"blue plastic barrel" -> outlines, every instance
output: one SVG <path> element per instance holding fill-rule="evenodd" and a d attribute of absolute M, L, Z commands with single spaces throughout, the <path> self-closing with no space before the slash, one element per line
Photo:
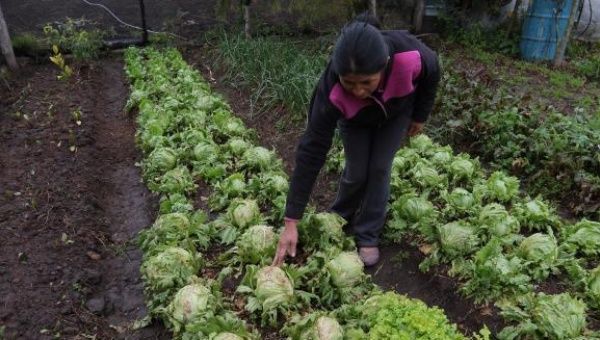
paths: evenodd
<path fill-rule="evenodd" d="M 529 8 L 523 24 L 520 48 L 522 58 L 526 60 L 552 60 L 555 55 L 558 42 L 565 36 L 568 23 L 570 9 L 573 0 L 533 0 L 533 4 Z"/>

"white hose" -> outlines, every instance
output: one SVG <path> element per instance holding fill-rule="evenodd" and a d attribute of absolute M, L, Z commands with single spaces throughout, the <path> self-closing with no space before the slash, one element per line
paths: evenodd
<path fill-rule="evenodd" d="M 88 5 L 93 6 L 101 7 L 102 8 L 107 12 L 116 20 L 123 25 L 132 28 L 140 30 L 143 30 L 143 28 L 133 25 L 127 23 L 122 20 L 113 13 L 109 8 L 102 4 L 89 2 L 88 0 L 81 0 Z M 182 37 L 173 33 L 167 32 L 162 32 L 150 30 L 146 30 L 147 32 L 157 34 L 168 34 L 179 38 L 183 38 Z"/>

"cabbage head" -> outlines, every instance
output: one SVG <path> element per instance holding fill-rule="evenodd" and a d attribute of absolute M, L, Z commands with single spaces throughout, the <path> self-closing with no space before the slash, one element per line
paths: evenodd
<path fill-rule="evenodd" d="M 275 164 L 277 164 L 275 156 L 273 152 L 261 146 L 257 146 L 247 149 L 242 156 L 241 162 L 245 167 L 253 170 L 262 171 L 267 170 L 273 168 Z"/>
<path fill-rule="evenodd" d="M 588 256 L 592 256 L 600 254 L 600 222 L 591 221 L 584 219 L 574 225 L 566 227 L 562 229 L 561 235 L 565 243 L 572 246 L 580 252 Z"/>
<path fill-rule="evenodd" d="M 464 158 L 458 158 L 453 161 L 449 164 L 448 170 L 454 179 L 471 179 L 474 175 L 476 167 L 472 160 Z"/>
<path fill-rule="evenodd" d="M 178 241 L 185 239 L 190 235 L 190 221 L 188 217 L 185 213 L 167 213 L 169 214 L 160 215 L 154 223 L 152 227 L 141 231 L 139 237 L 139 247 L 146 252 L 153 252 L 158 245 L 176 245 Z"/>
<path fill-rule="evenodd" d="M 231 203 L 228 209 L 228 217 L 234 226 L 244 229 L 252 225 L 260 223 L 261 219 L 260 210 L 258 205 L 256 201 L 247 199 L 245 200 L 236 200 Z"/>
<path fill-rule="evenodd" d="M 178 158 L 177 153 L 174 149 L 167 147 L 160 147 L 155 149 L 149 154 L 147 158 L 143 163 L 144 174 L 147 176 L 155 177 L 160 175 L 165 172 L 172 169 L 176 166 Z"/>
<path fill-rule="evenodd" d="M 312 328 L 306 336 L 305 339 L 324 340 L 343 340 L 343 330 L 337 320 L 333 318 L 325 316 L 320 316 L 316 321 Z"/>
<path fill-rule="evenodd" d="M 243 338 L 233 333 L 225 332 L 223 332 L 218 334 L 213 338 L 210 339 L 214 340 L 244 340 Z"/>
<path fill-rule="evenodd" d="M 515 177 L 509 176 L 504 173 L 505 172 L 497 171 L 490 176 L 486 182 L 484 191 L 483 196 L 491 200 L 497 200 L 501 202 L 508 202 L 518 197 L 520 181 Z"/>
<path fill-rule="evenodd" d="M 447 148 L 443 147 L 445 148 L 441 148 L 432 155 L 430 159 L 432 163 L 439 167 L 444 167 L 451 162 L 453 158 L 453 154 L 451 148 L 449 147 Z"/>
<path fill-rule="evenodd" d="M 591 306 L 595 308 L 600 308 L 600 266 L 599 266 L 589 271 L 588 276 L 586 280 L 586 295 L 589 301 Z"/>
<path fill-rule="evenodd" d="M 272 308 L 292 302 L 294 295 L 294 289 L 292 283 L 285 272 L 281 268 L 274 266 L 267 266 L 260 269 L 256 274 L 256 287 L 254 292 L 256 297 L 261 303 L 263 307 L 263 310 L 269 310 Z"/>
<path fill-rule="evenodd" d="M 270 261 L 274 257 L 277 244 L 277 236 L 272 227 L 264 225 L 255 225 L 246 230 L 241 236 L 236 243 L 238 250 L 238 254 L 242 263 L 259 264 L 265 260 Z"/>
<path fill-rule="evenodd" d="M 179 166 L 165 173 L 160 179 L 160 183 L 157 191 L 170 194 L 179 193 L 188 193 L 193 191 L 196 187 L 191 174 L 188 168 L 184 166 Z"/>
<path fill-rule="evenodd" d="M 529 261 L 541 263 L 544 262 L 548 262 L 553 263 L 556 259 L 558 255 L 558 248 L 556 240 L 552 235 L 541 233 L 536 233 L 524 239 L 520 244 L 517 250 L 517 255 L 522 258 Z"/>
<path fill-rule="evenodd" d="M 393 160 L 392 165 L 392 174 L 394 174 L 402 176 L 407 172 L 416 164 L 421 161 L 421 157 L 418 154 L 414 149 L 406 148 L 401 148 L 396 154 Z"/>
<path fill-rule="evenodd" d="M 237 138 L 232 138 L 227 142 L 226 147 L 232 155 L 238 157 L 243 155 L 245 151 L 251 148 L 252 148 L 252 144 L 246 140 L 241 138 L 235 137 Z"/>
<path fill-rule="evenodd" d="M 201 284 L 191 284 L 182 288 L 177 292 L 172 301 L 167 308 L 171 320 L 175 328 L 176 334 L 181 328 L 181 326 L 194 321 L 195 319 L 200 318 L 208 313 L 215 311 L 217 304 L 217 299 L 208 288 Z"/>
<path fill-rule="evenodd" d="M 519 221 L 513 216 L 509 214 L 503 206 L 497 203 L 490 203 L 482 208 L 478 217 L 478 222 L 481 226 L 481 227 L 486 229 L 490 237 L 494 236 L 501 237 L 513 233 L 518 233 L 520 228 Z"/>
<path fill-rule="evenodd" d="M 550 204 L 540 198 L 536 198 L 523 204 L 520 203 L 515 206 L 516 215 L 519 219 L 522 225 L 527 226 L 531 230 L 544 230 L 550 227 L 556 227 L 558 224 L 558 218 Z"/>
<path fill-rule="evenodd" d="M 201 164 L 206 164 L 214 162 L 219 154 L 219 147 L 215 144 L 208 141 L 204 141 L 197 144 L 194 148 L 193 152 L 195 160 L 201 162 Z"/>
<path fill-rule="evenodd" d="M 414 166 L 411 171 L 412 171 L 413 179 L 416 183 L 425 188 L 441 187 L 445 187 L 446 185 L 445 177 L 442 175 L 440 175 L 436 169 L 425 161 L 421 161 Z"/>
<path fill-rule="evenodd" d="M 146 284 L 154 290 L 162 290 L 184 285 L 188 279 L 198 272 L 202 264 L 200 254 L 194 255 L 185 249 L 177 247 L 170 247 L 146 259 L 141 266 L 141 272 L 145 278 Z"/>
<path fill-rule="evenodd" d="M 470 210 L 476 203 L 473 194 L 465 189 L 461 188 L 455 188 L 446 198 L 448 203 L 451 207 L 457 211 L 461 212 L 465 212 Z"/>
<path fill-rule="evenodd" d="M 509 321 L 516 321 L 521 323 L 516 326 L 510 326 L 505 328 L 498 334 L 498 338 L 503 339 L 528 338 L 537 339 L 582 339 L 587 326 L 586 315 L 587 306 L 583 301 L 572 297 L 567 293 L 552 295 L 547 295 L 543 293 L 534 294 L 530 293 L 525 295 L 517 297 L 516 301 L 507 301 L 500 303 L 501 313 Z"/>
<path fill-rule="evenodd" d="M 435 146 L 431 138 L 424 134 L 420 134 L 416 136 L 411 138 L 410 139 L 410 148 L 411 148 L 415 150 L 421 154 L 425 154 L 431 151 Z"/>
<path fill-rule="evenodd" d="M 394 206 L 398 211 L 401 217 L 412 223 L 418 222 L 422 219 L 428 217 L 432 217 L 435 213 L 435 209 L 432 203 L 424 197 L 410 193 L 408 194 L 402 195 L 394 205 Z"/>
<path fill-rule="evenodd" d="M 341 288 L 351 287 L 357 285 L 364 277 L 364 264 L 357 253 L 353 250 L 348 252 L 342 252 L 327 263 L 326 267 L 331 276 L 332 281 L 335 286 Z"/>
<path fill-rule="evenodd" d="M 448 223 L 442 226 L 438 227 L 438 231 L 439 235 L 441 248 L 445 254 L 451 257 L 466 255 L 474 251 L 479 242 L 479 239 L 474 228 L 464 221 L 457 221 L 455 222 Z"/>

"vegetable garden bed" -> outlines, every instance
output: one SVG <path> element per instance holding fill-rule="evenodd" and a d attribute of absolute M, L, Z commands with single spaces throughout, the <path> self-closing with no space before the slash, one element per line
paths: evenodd
<path fill-rule="evenodd" d="M 352 252 L 354 245 L 341 231 L 342 222 L 327 214 L 309 214 L 302 222 L 303 257 L 281 269 L 269 267 L 275 238 L 270 227 L 262 227 L 263 223 L 280 225 L 285 192 L 283 167 L 272 152 L 254 145 L 253 133 L 231 114 L 228 105 L 212 94 L 207 85 L 171 50 L 164 56 L 153 50 L 131 50 L 128 55 L 129 72 L 134 88 L 131 103 L 140 106 L 140 144 L 147 155 L 143 166 L 149 187 L 163 195 L 162 215 L 152 228 L 142 234 L 142 246 L 146 253 L 144 271 L 151 311 L 166 321 L 176 335 L 191 338 L 230 331 L 251 339 L 255 324 L 271 331 L 283 326 L 282 333 L 295 337 L 308 331 L 320 316 L 337 319 L 334 329 L 341 329 L 349 338 L 382 337 L 378 320 L 390 319 L 405 326 L 382 331 L 436 338 L 463 337 L 434 309 L 429 324 L 418 333 L 410 311 L 419 309 L 420 303 L 384 294 L 392 305 L 379 301 L 378 319 L 357 322 L 366 317 L 343 304 L 365 299 L 368 306 L 376 289 L 358 266 L 353 276 L 353 263 L 359 263 Z M 497 335 L 501 338 L 561 338 L 594 335 L 586 326 L 588 316 L 593 317 L 596 304 L 594 258 L 600 224 L 586 220 L 567 226 L 542 199 L 528 197 L 520 192 L 518 180 L 499 171 L 486 176 L 477 161 L 464 154 L 455 155 L 450 148 L 437 145 L 423 135 L 412 140 L 410 147 L 401 150 L 395 159 L 390 221 L 386 230 L 386 238 L 393 242 L 408 238 L 428 257 L 420 266 L 442 272 L 441 263 L 457 278 L 463 293 L 479 302 L 497 303 L 510 326 Z M 200 177 L 213 188 L 207 206 L 219 216 L 209 221 L 205 213 L 194 210 L 185 194 L 194 191 L 193 177 Z M 206 264 L 201 258 L 212 242 L 235 246 L 209 264 L 223 270 L 214 277 L 194 278 L 199 268 Z M 553 295 L 535 292 L 550 276 L 565 279 L 565 292 Z M 223 294 L 222 282 L 231 275 L 242 279 L 233 297 Z M 191 315 L 179 312 L 180 304 L 188 298 L 202 301 Z M 339 273 L 352 278 L 342 284 Z M 187 294 L 187 290 L 200 290 L 205 293 Z M 259 229 L 260 242 L 252 245 Z M 399 305 L 409 303 L 408 311 Z M 172 80 L 164 75 L 177 74 Z M 394 315 L 396 307 L 404 311 Z M 339 170 L 339 164 L 328 167 Z"/>

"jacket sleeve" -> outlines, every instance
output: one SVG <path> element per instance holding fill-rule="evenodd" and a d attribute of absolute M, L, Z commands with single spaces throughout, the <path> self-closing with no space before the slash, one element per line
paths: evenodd
<path fill-rule="evenodd" d="M 440 80 L 440 73 L 441 73 L 437 56 L 434 52 L 425 46 L 420 51 L 422 62 L 422 73 L 418 80 L 413 114 L 412 119 L 417 122 L 423 123 L 427 120 L 433 108 L 438 85 Z"/>
<path fill-rule="evenodd" d="M 325 72 L 313 94 L 309 111 L 309 116 L 306 129 L 300 140 L 296 153 L 296 161 L 287 198 L 285 216 L 292 219 L 300 219 L 304 212 L 317 177 L 326 159 L 327 154 L 331 146 L 334 133 L 340 113 L 330 102 L 326 84 L 326 76 L 329 72 L 329 67 Z"/>

